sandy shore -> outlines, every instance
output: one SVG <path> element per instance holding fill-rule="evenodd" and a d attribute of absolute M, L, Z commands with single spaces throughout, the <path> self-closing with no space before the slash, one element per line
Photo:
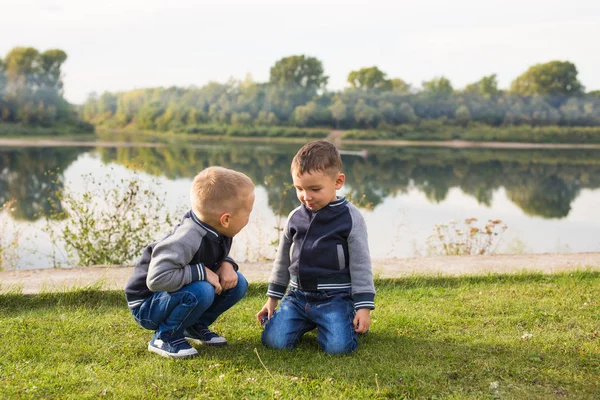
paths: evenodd
<path fill-rule="evenodd" d="M 600 253 L 576 253 L 572 254 L 499 255 L 488 256 L 423 257 L 419 258 L 398 258 L 373 260 L 373 269 L 376 277 L 391 278 L 415 275 L 444 275 L 448 276 L 473 275 L 496 273 L 516 273 L 525 271 L 551 273 L 581 269 L 600 270 Z M 97 266 L 86 268 L 58 269 L 43 269 L 0 272 L 0 293 L 15 291 L 27 294 L 56 291 L 61 291 L 89 286 L 96 286 L 106 290 L 123 288 L 132 272 L 133 267 L 111 266 Z M 259 262 L 257 263 L 240 263 L 240 270 L 250 282 L 267 282 L 271 268 L 271 262 Z"/>

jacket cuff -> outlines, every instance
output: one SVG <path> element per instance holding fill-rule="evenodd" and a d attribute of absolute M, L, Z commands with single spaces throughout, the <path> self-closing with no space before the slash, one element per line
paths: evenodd
<path fill-rule="evenodd" d="M 285 294 L 287 287 L 283 286 L 273 283 L 269 283 L 267 294 L 267 296 L 272 298 L 279 299 L 283 298 Z"/>
<path fill-rule="evenodd" d="M 192 282 L 195 281 L 201 281 L 206 280 L 206 273 L 205 266 L 201 263 L 197 264 L 191 264 L 189 265 L 192 275 Z"/>
<path fill-rule="evenodd" d="M 236 273 L 239 269 L 239 267 L 238 265 L 233 259 L 229 257 L 224 257 L 226 258 L 222 261 L 226 261 L 232 264 L 235 272 L 236 270 Z"/>
<path fill-rule="evenodd" d="M 375 309 L 374 299 L 375 295 L 374 293 L 356 293 L 352 295 L 355 310 L 366 308 L 371 310 Z"/>

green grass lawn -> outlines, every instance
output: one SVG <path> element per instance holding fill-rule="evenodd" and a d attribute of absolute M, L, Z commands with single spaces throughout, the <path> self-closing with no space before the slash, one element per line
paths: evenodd
<path fill-rule="evenodd" d="M 295 351 L 271 351 L 260 344 L 261 329 L 253 317 L 264 302 L 265 284 L 252 284 L 247 297 L 217 321 L 213 328 L 228 338 L 229 345 L 223 348 L 199 347 L 200 357 L 188 360 L 173 360 L 160 357 L 146 350 L 151 333 L 137 326 L 127 310 L 123 294 L 90 289 L 64 293 L 46 293 L 30 296 L 16 293 L 0 295 L 0 398 L 203 398 L 220 399 L 265 398 L 298 399 L 422 398 L 531 399 L 600 399 L 600 272 L 587 272 L 554 275 L 528 274 L 454 278 L 422 277 L 377 281 L 377 309 L 372 314 L 371 333 L 361 338 L 358 352 L 345 356 L 330 356 L 318 351 L 315 333 L 308 333 Z"/>

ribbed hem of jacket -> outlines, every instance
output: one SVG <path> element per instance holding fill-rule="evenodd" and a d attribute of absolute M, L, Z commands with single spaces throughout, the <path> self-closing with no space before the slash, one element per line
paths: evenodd
<path fill-rule="evenodd" d="M 143 297 L 145 298 L 139 298 L 127 299 L 128 308 L 132 310 L 133 310 L 139 307 L 145 302 L 148 297 Z"/>
<path fill-rule="evenodd" d="M 192 277 L 192 282 L 197 281 L 201 281 L 206 280 L 206 270 L 205 266 L 201 263 L 197 263 L 199 264 L 190 264 L 189 266 L 191 271 Z"/>
<path fill-rule="evenodd" d="M 366 308 L 371 310 L 375 309 L 374 299 L 375 295 L 374 293 L 354 293 L 352 296 L 354 304 L 354 308 L 357 310 Z"/>
<path fill-rule="evenodd" d="M 375 293 L 356 293 L 352 295 L 353 303 L 355 310 L 366 308 L 371 310 L 375 309 L 375 305 L 374 301 Z M 279 300 L 283 298 L 288 287 L 273 283 L 269 283 L 267 294 L 268 297 L 274 298 Z M 294 288 L 298 287 L 291 282 L 290 281 L 290 286 Z M 317 290 L 329 290 L 333 288 L 323 288 Z M 304 288 L 299 290 L 305 290 Z"/>
<path fill-rule="evenodd" d="M 283 298 L 287 289 L 287 287 L 273 283 L 269 283 L 267 294 L 268 297 L 274 298 L 279 300 Z"/>

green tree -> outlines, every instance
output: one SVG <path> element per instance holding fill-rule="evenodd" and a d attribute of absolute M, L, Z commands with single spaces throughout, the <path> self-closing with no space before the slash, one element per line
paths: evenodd
<path fill-rule="evenodd" d="M 524 73 L 515 79 L 511 84 L 511 92 L 524 96 L 532 96 L 536 95 L 549 96 L 570 96 L 582 94 L 584 89 L 583 85 L 577 79 L 578 72 L 576 66 L 572 63 L 568 61 L 553 61 L 546 63 L 533 65 Z"/>
<path fill-rule="evenodd" d="M 377 125 L 377 124 L 383 117 L 382 113 L 376 108 L 368 105 L 364 100 L 365 99 L 360 99 L 357 103 L 354 108 L 354 118 L 357 123 L 366 127 L 371 128 Z"/>
<path fill-rule="evenodd" d="M 413 107 L 409 104 L 405 102 L 404 102 L 399 105 L 398 113 L 399 123 L 412 123 L 417 122 L 418 118 L 415 113 Z"/>
<path fill-rule="evenodd" d="M 471 120 L 471 114 L 468 107 L 464 105 L 460 105 L 456 110 L 455 115 L 455 119 L 458 124 L 464 127 L 468 125 Z"/>
<path fill-rule="evenodd" d="M 4 66 L 6 81 L 6 87 L 5 91 L 8 99 L 13 101 L 17 107 L 24 106 L 24 103 L 31 98 L 35 90 L 35 82 L 36 74 L 39 70 L 38 66 L 39 52 L 35 49 L 31 47 L 15 47 L 6 56 L 4 62 Z"/>
<path fill-rule="evenodd" d="M 465 93 L 472 94 L 478 94 L 486 96 L 494 96 L 499 93 L 496 73 L 488 76 L 485 76 L 478 81 L 474 83 L 470 84 L 465 87 Z"/>
<path fill-rule="evenodd" d="M 67 60 L 67 55 L 64 51 L 57 49 L 52 49 L 44 52 L 39 55 L 39 72 L 37 82 L 41 90 L 49 91 L 49 94 L 63 96 L 63 83 L 61 77 L 61 70 L 62 64 Z"/>
<path fill-rule="evenodd" d="M 293 56 L 285 57 L 277 61 L 270 69 L 270 83 L 284 87 L 295 87 L 313 91 L 326 88 L 328 77 L 324 75 L 324 69 L 321 61 L 316 58 L 303 55 L 295 55 Z"/>
<path fill-rule="evenodd" d="M 257 118 L 256 116 L 255 122 L 259 125 L 271 126 L 276 125 L 280 122 L 279 121 L 274 113 L 267 111 L 263 110 L 259 112 Z"/>
<path fill-rule="evenodd" d="M 390 80 L 391 86 L 391 90 L 394 92 L 404 94 L 409 94 L 411 89 L 411 85 L 399 78 L 394 78 Z"/>
<path fill-rule="evenodd" d="M 425 93 L 435 95 L 441 95 L 445 96 L 453 93 L 453 88 L 450 81 L 446 77 L 440 76 L 442 77 L 435 78 L 429 81 L 424 81 L 422 84 Z"/>
<path fill-rule="evenodd" d="M 340 123 L 346 119 L 348 115 L 347 107 L 344 103 L 340 98 L 336 98 L 335 102 L 331 106 L 330 104 L 329 110 L 333 118 L 336 122 L 336 128 L 339 129 L 340 127 Z"/>
<path fill-rule="evenodd" d="M 386 73 L 382 72 L 378 67 L 374 66 L 373 67 L 363 68 L 356 71 L 351 71 L 348 76 L 347 80 L 353 88 L 364 90 L 388 90 L 392 89 L 392 85 L 390 81 L 386 79 Z"/>

